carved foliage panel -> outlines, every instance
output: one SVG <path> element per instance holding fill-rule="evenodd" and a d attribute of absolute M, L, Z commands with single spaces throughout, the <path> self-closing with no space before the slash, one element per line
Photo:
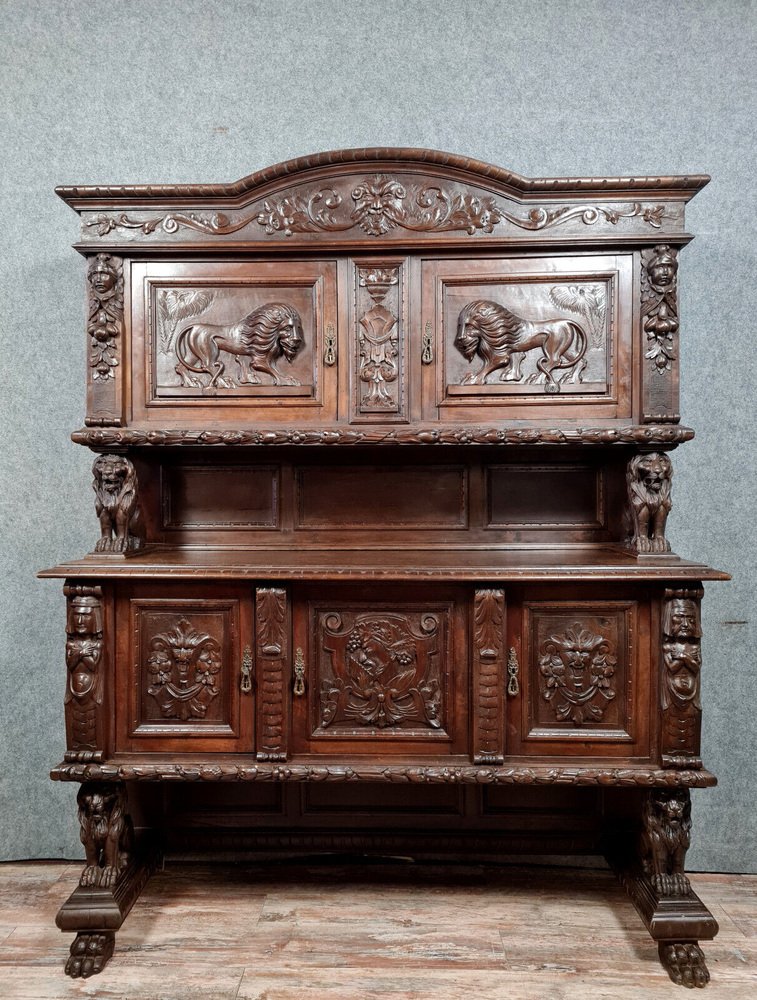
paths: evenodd
<path fill-rule="evenodd" d="M 289 645 L 289 610 L 286 591 L 281 588 L 257 588 L 255 596 L 256 655 L 258 688 L 257 708 L 258 720 L 258 739 L 257 756 L 259 760 L 285 760 L 287 756 L 290 664 Z"/>
<path fill-rule="evenodd" d="M 450 669 L 451 605 L 341 605 L 337 607 L 315 607 L 311 609 L 312 658 L 314 675 L 310 680 L 313 735 L 322 738 L 368 738 L 385 741 L 409 738 L 430 739 L 447 737 L 448 713 L 447 675 Z"/>
<path fill-rule="evenodd" d="M 124 260 L 112 254 L 100 253 L 89 260 L 87 272 L 88 294 L 87 326 L 88 348 L 88 389 L 87 424 L 99 426 L 120 425 L 122 421 L 122 393 L 124 358 Z"/>
<path fill-rule="evenodd" d="M 502 763 L 504 759 L 505 623 L 505 592 L 500 589 L 482 589 L 475 592 L 473 613 L 474 679 L 473 688 L 474 692 L 473 711 L 474 724 L 473 739 L 473 758 L 475 763 L 487 764 Z"/>
<path fill-rule="evenodd" d="M 352 403 L 353 417 L 358 419 L 383 421 L 407 417 L 407 336 L 405 316 L 405 267 L 395 261 L 358 262 L 353 266 L 355 279 L 353 349 L 354 357 Z"/>
<path fill-rule="evenodd" d="M 237 736 L 239 727 L 239 691 L 241 667 L 239 649 L 239 603 L 232 600 L 206 600 L 202 601 L 146 599 L 131 601 L 132 639 L 132 679 L 134 698 L 131 735 L 189 738 L 200 736 Z"/>
<path fill-rule="evenodd" d="M 621 602 L 591 602 L 571 604 L 541 602 L 526 605 L 526 673 L 525 732 L 528 739 L 585 740 L 612 738 L 631 741 L 633 711 L 631 698 L 636 680 L 634 676 L 635 605 Z"/>
<path fill-rule="evenodd" d="M 644 353 L 643 380 L 643 416 L 645 421 L 675 422 L 679 420 L 678 408 L 679 404 L 678 335 L 679 328 L 677 276 L 678 270 L 678 251 L 666 243 L 641 251 L 641 336 Z"/>

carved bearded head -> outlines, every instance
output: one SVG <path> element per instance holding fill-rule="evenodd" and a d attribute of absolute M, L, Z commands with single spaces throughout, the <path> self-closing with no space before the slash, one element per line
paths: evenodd
<path fill-rule="evenodd" d="M 352 191 L 352 198 L 355 204 L 351 217 L 363 231 L 372 236 L 378 236 L 391 230 L 402 220 L 405 214 L 403 202 L 406 197 L 406 190 L 400 182 L 382 175 L 376 175 L 371 178 L 367 178 Z"/>

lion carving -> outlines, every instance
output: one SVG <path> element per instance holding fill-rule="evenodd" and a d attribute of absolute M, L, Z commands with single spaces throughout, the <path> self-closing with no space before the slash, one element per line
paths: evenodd
<path fill-rule="evenodd" d="M 690 890 L 690 883 L 684 872 L 685 855 L 690 845 L 691 817 L 690 799 L 687 790 L 671 789 L 657 789 L 648 795 L 643 814 L 643 831 L 641 841 L 641 854 L 644 871 L 649 877 L 656 892 L 660 895 L 686 895 Z"/>
<path fill-rule="evenodd" d="M 540 349 L 542 353 L 536 363 L 538 373 L 528 377 L 527 382 L 544 381 L 546 393 L 559 393 L 561 383 L 570 379 L 573 383 L 582 382 L 582 373 L 586 367 L 587 338 L 583 328 L 575 321 L 562 319 L 531 321 L 518 316 L 496 302 L 488 300 L 474 300 L 467 304 L 459 314 L 455 346 L 470 363 L 476 355 L 483 361 L 479 370 L 467 374 L 462 381 L 463 385 L 483 385 L 493 373 L 500 371 L 500 381 L 522 381 L 521 366 L 526 352 Z M 563 372 L 557 380 L 553 373 L 557 371 Z"/>
<path fill-rule="evenodd" d="M 663 453 L 637 455 L 629 461 L 627 473 L 627 483 L 632 524 L 632 536 L 629 544 L 638 552 L 662 553 L 670 550 L 670 545 L 665 536 L 665 527 L 668 514 L 672 506 L 671 491 L 672 464 L 668 456 Z"/>
<path fill-rule="evenodd" d="M 76 796 L 79 809 L 80 838 L 85 849 L 86 865 L 80 878 L 80 885 L 84 887 L 112 888 L 129 860 L 129 854 L 133 847 L 133 829 L 131 820 L 126 811 L 126 796 L 123 788 L 105 783 L 84 783 Z"/>
<path fill-rule="evenodd" d="M 94 548 L 98 552 L 124 552 L 140 548 L 143 544 L 141 533 L 141 519 L 137 496 L 137 478 L 133 463 L 123 456 L 101 455 L 93 463 L 93 487 L 96 499 L 95 504 L 96 513 L 100 523 L 101 535 Z"/>
<path fill-rule="evenodd" d="M 175 368 L 184 386 L 197 386 L 199 381 L 191 375 L 207 374 L 211 377 L 205 388 L 261 384 L 254 372 L 260 372 L 270 376 L 274 385 L 300 385 L 299 380 L 278 370 L 275 363 L 283 356 L 290 364 L 304 344 L 302 323 L 299 313 L 289 304 L 273 302 L 260 306 L 237 323 L 229 326 L 194 323 L 181 330 L 176 341 L 176 352 L 178 363 Z M 226 366 L 221 353 L 234 355 L 240 370 L 239 383 L 224 374 Z"/>

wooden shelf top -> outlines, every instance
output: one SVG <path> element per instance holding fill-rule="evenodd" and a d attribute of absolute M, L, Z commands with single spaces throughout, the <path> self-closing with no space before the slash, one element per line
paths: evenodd
<path fill-rule="evenodd" d="M 131 556 L 92 554 L 39 572 L 41 578 L 227 579 L 351 581 L 368 580 L 416 581 L 425 579 L 463 582 L 498 581 L 538 582 L 616 580 L 729 580 L 729 574 L 670 555 L 637 557 L 617 546 L 599 546 L 536 548 L 526 547 L 501 549 L 481 548 L 412 549 L 400 548 L 337 550 L 332 548 L 297 550 L 286 548 L 199 548 L 154 546 Z"/>

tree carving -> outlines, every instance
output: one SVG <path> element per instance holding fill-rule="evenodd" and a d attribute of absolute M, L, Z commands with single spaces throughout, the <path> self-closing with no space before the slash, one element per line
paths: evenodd
<path fill-rule="evenodd" d="M 599 284 L 577 284 L 575 285 L 560 285 L 552 287 L 549 292 L 550 298 L 558 308 L 583 316 L 587 320 L 592 348 L 600 349 L 605 345 L 607 302 L 605 285 Z"/>
<path fill-rule="evenodd" d="M 690 883 L 684 872 L 685 856 L 690 844 L 691 820 L 690 794 L 688 788 L 654 788 L 647 796 L 642 819 L 641 850 L 642 866 L 658 896 L 681 896 L 690 894 Z"/>
<path fill-rule="evenodd" d="M 90 263 L 87 276 L 89 285 L 89 305 L 87 332 L 91 339 L 90 366 L 93 370 L 93 380 L 115 378 L 113 369 L 118 366 L 118 344 L 123 332 L 124 299 L 123 262 L 120 258 L 106 254 L 98 254 Z"/>
<path fill-rule="evenodd" d="M 577 727 L 587 721 L 598 722 L 603 718 L 606 702 L 615 698 L 616 693 L 612 685 L 617 661 L 609 639 L 577 622 L 562 633 L 552 635 L 541 644 L 539 665 L 542 682 L 541 693 L 545 701 L 552 703 L 558 721 L 571 720 Z"/>
<path fill-rule="evenodd" d="M 133 848 L 133 827 L 127 811 L 127 802 L 125 786 L 119 783 L 95 782 L 84 782 L 77 795 L 80 829 L 80 838 L 85 850 L 86 865 L 80 878 L 80 886 L 88 888 L 112 888 L 127 865 Z"/>
<path fill-rule="evenodd" d="M 641 292 L 641 312 L 648 348 L 644 356 L 651 361 L 653 369 L 661 373 L 672 369 L 672 363 L 676 358 L 674 337 L 679 329 L 677 295 L 677 250 L 664 244 L 642 251 Z"/>
<path fill-rule="evenodd" d="M 329 613 L 322 620 L 322 648 L 330 655 L 331 675 L 322 679 L 320 697 L 321 713 L 320 724 L 323 729 L 340 722 L 384 729 L 415 723 L 435 730 L 441 727 L 441 690 L 438 660 L 439 620 L 434 614 L 421 614 L 418 621 L 419 635 L 408 616 L 397 614 L 357 614 L 352 625 L 345 628 L 340 614 Z"/>
<path fill-rule="evenodd" d="M 103 701 L 103 621 L 102 592 L 100 588 L 66 587 L 67 601 L 67 633 L 66 650 L 67 682 L 64 700 L 69 732 L 69 747 L 71 751 L 95 751 L 97 747 L 97 721 L 98 711 Z"/>
<path fill-rule="evenodd" d="M 543 382 L 546 393 L 559 394 L 561 383 L 569 380 L 580 384 L 586 365 L 587 338 L 582 326 L 573 321 L 561 319 L 538 321 L 526 320 L 492 300 L 473 300 L 462 309 L 459 315 L 454 347 L 471 363 L 477 355 L 482 362 L 477 371 L 466 374 L 461 381 L 463 385 L 486 384 L 488 378 L 498 371 L 500 381 L 535 383 Z M 536 362 L 537 372 L 525 378 L 521 371 L 524 355 L 531 350 L 541 350 L 541 355 Z M 562 373 L 555 378 L 554 372 Z"/>
<path fill-rule="evenodd" d="M 201 388 L 235 388 L 244 384 L 257 385 L 261 382 L 255 373 L 260 372 L 270 377 L 273 385 L 301 385 L 297 378 L 279 371 L 275 364 L 283 357 L 290 365 L 305 343 L 301 318 L 296 309 L 286 303 L 270 302 L 259 307 L 235 324 L 225 326 L 212 324 L 194 323 L 184 327 L 175 339 L 175 351 L 178 362 L 175 369 L 183 385 Z M 239 381 L 226 374 L 226 364 L 222 357 L 223 353 L 233 355 L 240 370 Z M 199 379 L 200 375 L 209 376 L 209 381 L 205 383 Z"/>
<path fill-rule="evenodd" d="M 358 273 L 359 286 L 366 289 L 373 303 L 372 307 L 362 314 L 359 320 L 358 343 L 360 356 L 359 365 L 359 378 L 369 389 L 361 399 L 360 412 L 393 411 L 398 410 L 398 403 L 391 385 L 397 381 L 399 373 L 399 349 L 398 316 L 387 308 L 384 301 L 390 288 L 398 286 L 399 278 L 399 268 L 359 268 Z"/>
<path fill-rule="evenodd" d="M 701 665 L 701 635 L 700 612 L 701 587 L 691 590 L 666 590 L 663 608 L 662 632 L 663 671 L 662 706 L 663 712 L 663 766 L 700 767 L 702 761 L 698 758 L 701 723 L 700 677 Z"/>
<path fill-rule="evenodd" d="M 162 352 L 168 353 L 172 351 L 178 328 L 182 321 L 198 315 L 208 309 L 215 298 L 216 292 L 200 289 L 191 289 L 184 291 L 173 289 L 158 289 L 156 296 L 156 304 L 158 320 L 160 348 Z"/>
<path fill-rule="evenodd" d="M 628 545 L 638 553 L 662 553 L 670 551 L 670 545 L 665 536 L 665 528 L 668 514 L 672 506 L 671 492 L 672 464 L 669 457 L 665 453 L 638 454 L 629 461 L 627 469 L 627 484 L 632 524 L 632 534 Z"/>
<path fill-rule="evenodd" d="M 142 533 L 141 513 L 138 500 L 138 486 L 135 468 L 128 458 L 116 455 L 102 455 L 95 459 L 92 469 L 96 513 L 100 523 L 101 534 L 94 551 L 123 553 L 141 548 L 144 544 Z"/>
<path fill-rule="evenodd" d="M 146 663 L 151 682 L 147 693 L 156 700 L 163 718 L 176 718 L 183 721 L 193 718 L 205 718 L 210 703 L 219 695 L 218 678 L 222 665 L 219 641 L 207 633 L 195 630 L 187 619 L 181 618 L 173 629 L 153 636 L 149 645 L 151 654 Z"/>

